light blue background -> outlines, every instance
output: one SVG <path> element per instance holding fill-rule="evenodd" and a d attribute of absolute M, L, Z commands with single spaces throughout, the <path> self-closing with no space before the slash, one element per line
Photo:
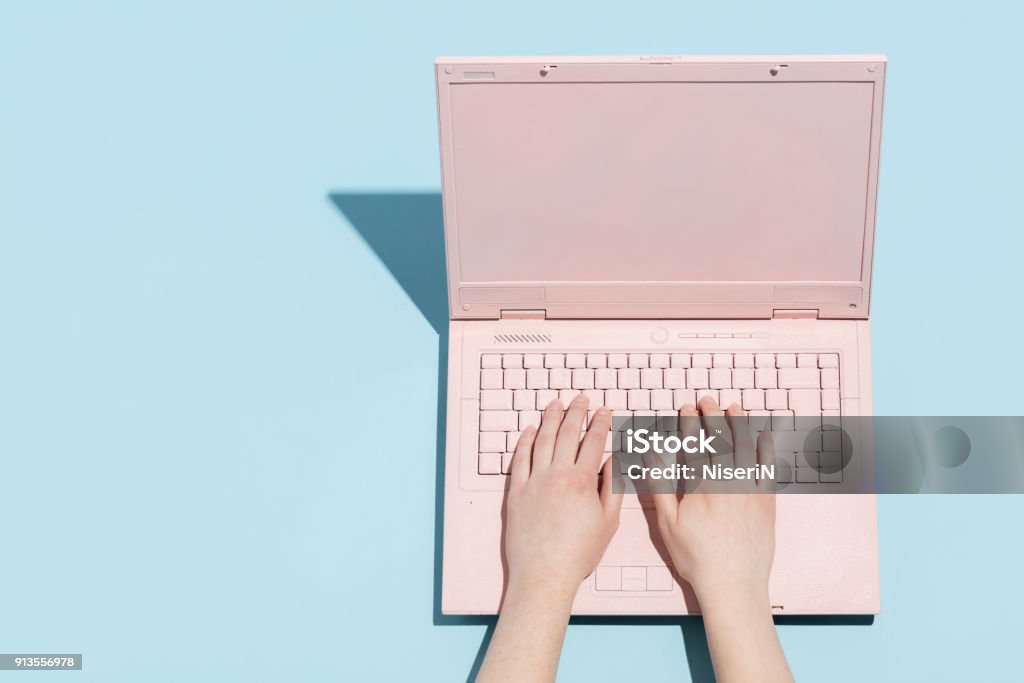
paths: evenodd
<path fill-rule="evenodd" d="M 438 335 L 328 194 L 332 192 L 435 190 L 439 184 L 432 60 L 439 54 L 885 53 L 889 54 L 873 315 L 876 410 L 887 414 L 1023 413 L 1020 341 L 1023 145 L 1017 3 L 771 2 L 438 2 L 104 3 L 3 2 L 0 22 L 0 652 L 85 652 L 85 672 L 37 675 L 41 680 L 464 680 L 477 656 L 485 625 L 434 625 L 434 516 Z M 880 501 L 883 614 L 871 625 L 786 625 L 779 630 L 794 671 L 802 680 L 1010 680 L 1024 667 L 1021 497 L 890 497 Z M 570 627 L 561 667 L 563 680 L 686 681 L 689 671 L 678 625 L 587 624 Z M 402 461 L 407 475 L 374 486 L 372 462 Z"/>

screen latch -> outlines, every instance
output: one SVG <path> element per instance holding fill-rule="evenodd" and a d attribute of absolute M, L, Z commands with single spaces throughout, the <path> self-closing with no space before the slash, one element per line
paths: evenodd
<path fill-rule="evenodd" d="M 520 320 L 527 319 L 546 319 L 546 309 L 502 309 L 500 313 L 500 319 Z"/>
<path fill-rule="evenodd" d="M 772 319 L 817 319 L 819 316 L 819 309 L 773 309 Z"/>

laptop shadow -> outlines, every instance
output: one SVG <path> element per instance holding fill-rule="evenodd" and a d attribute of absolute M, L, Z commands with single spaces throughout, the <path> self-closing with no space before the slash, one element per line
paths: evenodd
<path fill-rule="evenodd" d="M 438 335 L 438 375 L 436 435 L 433 582 L 433 624 L 440 626 L 480 625 L 487 627 L 467 677 L 467 681 L 475 681 L 494 630 L 496 617 L 447 615 L 441 614 L 441 592 L 443 541 L 444 470 L 448 356 L 448 308 L 444 234 L 441 195 L 436 192 L 343 192 L 330 192 L 327 198 L 348 221 L 385 267 Z M 645 617 L 641 616 L 581 616 L 571 618 L 570 624 L 593 625 L 676 625 L 680 627 L 690 675 L 693 681 L 714 681 L 714 676 L 702 619 L 698 616 Z M 870 625 L 874 621 L 872 616 L 793 616 L 775 618 L 778 625 Z"/>

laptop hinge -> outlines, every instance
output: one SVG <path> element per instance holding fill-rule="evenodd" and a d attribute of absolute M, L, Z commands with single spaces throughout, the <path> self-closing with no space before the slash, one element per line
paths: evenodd
<path fill-rule="evenodd" d="M 507 319 L 518 320 L 529 319 L 546 319 L 546 309 L 502 309 L 500 313 L 500 319 Z"/>
<path fill-rule="evenodd" d="M 819 316 L 819 309 L 773 309 L 772 319 L 817 319 Z"/>

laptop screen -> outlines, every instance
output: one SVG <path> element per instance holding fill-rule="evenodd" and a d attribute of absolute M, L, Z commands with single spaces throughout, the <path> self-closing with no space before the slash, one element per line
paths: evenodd
<path fill-rule="evenodd" d="M 874 87 L 871 82 L 803 82 L 589 82 L 551 83 L 507 82 L 451 83 L 450 91 L 452 178 L 457 200 L 459 273 L 462 283 L 593 282 L 857 282 L 861 280 L 868 201 Z"/>

